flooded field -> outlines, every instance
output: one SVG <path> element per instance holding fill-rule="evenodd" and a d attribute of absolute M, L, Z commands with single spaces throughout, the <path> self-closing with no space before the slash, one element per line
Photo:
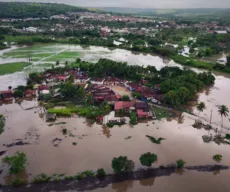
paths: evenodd
<path fill-rule="evenodd" d="M 31 110 L 24 110 L 32 105 L 37 105 L 36 101 L 26 101 L 21 106 L 17 104 L 0 105 L 0 113 L 6 117 L 6 125 L 5 132 L 0 135 L 0 152 L 5 152 L 0 158 L 0 162 L 5 155 L 11 156 L 18 151 L 27 153 L 28 162 L 25 176 L 30 179 L 39 174 L 44 173 L 48 175 L 57 174 L 75 175 L 79 172 L 87 170 L 96 170 L 103 167 L 107 173 L 112 173 L 111 162 L 114 157 L 124 155 L 135 162 L 135 169 L 143 168 L 139 161 L 140 155 L 146 152 L 152 152 L 157 154 L 159 160 L 154 166 L 156 167 L 173 163 L 182 158 L 189 165 L 213 165 L 212 156 L 216 154 L 223 154 L 223 160 L 220 164 L 230 166 L 230 160 L 229 145 L 218 145 L 214 143 L 204 143 L 202 137 L 209 132 L 202 130 L 198 130 L 192 127 L 195 117 L 187 114 L 183 114 L 177 118 L 160 121 L 150 121 L 147 123 L 141 123 L 132 127 L 125 125 L 120 127 L 116 126 L 110 129 L 97 124 L 90 124 L 86 119 L 76 116 L 69 118 L 59 118 L 54 124 L 46 123 L 43 117 L 43 111 L 38 107 Z M 227 178 L 230 176 L 230 171 L 222 171 L 216 175 L 212 173 L 202 173 L 194 171 L 187 171 L 182 174 L 174 174 L 169 177 L 162 177 L 141 181 L 129 181 L 122 183 L 113 184 L 105 188 L 94 190 L 95 192 L 118 191 L 157 191 L 230 191 Z M 14 87 L 18 85 L 26 83 L 26 74 L 44 63 L 54 63 L 55 59 L 51 62 L 51 58 L 63 57 L 58 54 L 64 52 L 66 58 L 66 51 L 74 52 L 75 56 L 85 60 L 95 62 L 102 57 L 119 61 L 124 61 L 134 65 L 153 65 L 159 69 L 165 65 L 178 66 L 173 62 L 166 61 L 157 56 L 131 53 L 133 52 L 118 49 L 110 50 L 106 48 L 92 46 L 87 48 L 83 48 L 79 46 L 59 45 L 47 45 L 47 50 L 52 49 L 52 55 L 45 55 L 44 60 L 34 61 L 32 67 L 25 69 L 25 71 L 7 75 L 0 76 L 0 90 L 6 89 L 10 85 Z M 230 102 L 229 98 L 230 92 L 230 79 L 221 75 L 216 75 L 216 84 L 198 95 L 198 100 L 205 102 L 207 109 L 200 113 L 200 117 L 209 123 L 212 114 L 211 122 L 214 127 L 220 127 L 221 121 L 221 117 L 218 113 L 217 106 L 223 104 L 230 107 Z M 0 183 L 7 183 L 8 179 L 8 167 L 1 165 Z M 166 138 L 160 145 L 153 144 L 145 135 Z M 16 52 L 20 51 L 16 49 L 1 54 L 1 61 L 7 62 L 11 52 Z M 224 118 L 224 129 L 221 131 L 227 133 L 230 126 L 229 118 Z M 199 114 L 195 108 L 195 103 L 191 102 L 187 107 L 192 113 Z M 67 129 L 67 135 L 63 135 L 62 131 L 63 127 Z M 44 47 L 38 47 L 30 50 L 42 50 L 43 52 Z M 21 51 L 28 51 L 28 48 L 21 48 Z M 127 92 L 124 90 L 118 90 L 121 94 Z"/>
<path fill-rule="evenodd" d="M 105 58 L 118 61 L 126 62 L 131 65 L 141 65 L 145 66 L 150 65 L 154 65 L 158 69 L 159 69 L 166 65 L 171 66 L 181 66 L 176 64 L 172 61 L 162 59 L 158 56 L 147 54 L 135 53 L 130 51 L 119 49 L 108 49 L 108 48 L 92 46 L 86 47 L 70 45 L 60 45 L 52 44 L 50 45 L 38 45 L 30 47 L 14 48 L 4 51 L 0 52 L 0 64 L 16 62 L 22 61 L 27 62 L 30 58 L 32 65 L 28 66 L 30 67 L 25 68 L 23 72 L 0 76 L 0 90 L 7 88 L 10 84 L 5 84 L 11 79 L 18 79 L 17 82 L 13 81 L 10 80 L 12 83 L 11 86 L 23 85 L 26 83 L 25 76 L 32 72 L 38 72 L 43 70 L 49 68 L 58 61 L 60 62 L 60 65 L 64 65 L 66 61 L 69 63 L 73 62 L 79 57 L 83 60 L 93 62 L 97 62 L 101 58 Z"/>

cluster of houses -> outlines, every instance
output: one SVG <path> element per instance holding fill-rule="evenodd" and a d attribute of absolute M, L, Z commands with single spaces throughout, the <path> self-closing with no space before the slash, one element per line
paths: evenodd
<path fill-rule="evenodd" d="M 138 119 L 146 119 L 156 117 L 151 109 L 151 107 L 147 104 L 149 103 L 138 101 L 134 99 L 135 100 L 129 101 L 121 101 L 115 102 L 114 107 L 115 115 L 118 116 L 120 115 L 120 113 L 130 114 L 132 111 L 136 112 Z"/>

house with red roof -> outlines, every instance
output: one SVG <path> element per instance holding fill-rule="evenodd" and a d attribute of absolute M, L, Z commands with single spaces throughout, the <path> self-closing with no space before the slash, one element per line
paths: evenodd
<path fill-rule="evenodd" d="M 0 99 L 4 100 L 5 101 L 11 101 L 13 98 L 13 92 L 10 90 L 4 90 L 6 91 L 1 91 L 0 94 Z"/>
<path fill-rule="evenodd" d="M 123 110 L 128 113 L 129 113 L 132 107 L 134 107 L 136 101 L 134 100 L 132 101 L 121 101 L 115 102 L 114 107 L 115 112 L 121 112 L 119 111 Z"/>

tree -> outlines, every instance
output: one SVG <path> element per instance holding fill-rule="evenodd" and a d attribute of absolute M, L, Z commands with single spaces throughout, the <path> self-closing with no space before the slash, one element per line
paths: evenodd
<path fill-rule="evenodd" d="M 82 98 L 84 94 L 84 92 L 83 88 L 80 87 L 71 83 L 72 82 L 67 82 L 63 84 L 62 83 L 60 90 L 60 92 L 63 98 L 64 97 L 66 99 L 78 98 Z"/>
<path fill-rule="evenodd" d="M 212 159 L 218 163 L 221 161 L 222 161 L 222 155 L 221 154 L 218 154 L 214 155 Z"/>
<path fill-rule="evenodd" d="M 131 160 L 127 160 L 129 159 L 125 156 L 119 156 L 121 157 L 113 158 L 112 163 L 112 167 L 115 173 L 119 173 L 123 172 L 132 171 L 134 168 L 134 162 Z"/>
<path fill-rule="evenodd" d="M 148 152 L 146 153 L 141 155 L 141 157 L 139 159 L 142 165 L 144 166 L 151 167 L 152 163 L 157 162 L 158 158 L 156 154 Z"/>
<path fill-rule="evenodd" d="M 56 61 L 56 65 L 58 66 L 59 65 L 59 61 Z"/>
<path fill-rule="evenodd" d="M 68 65 L 68 61 L 65 62 L 65 67 L 69 66 Z"/>
<path fill-rule="evenodd" d="M 92 105 L 94 101 L 93 96 L 92 94 L 87 94 L 89 95 L 86 95 L 85 101 L 86 105 Z"/>
<path fill-rule="evenodd" d="M 97 176 L 100 177 L 105 177 L 106 175 L 106 173 L 104 169 L 102 168 L 100 169 L 98 169 L 97 172 Z"/>
<path fill-rule="evenodd" d="M 122 101 L 130 101 L 130 99 L 128 95 L 123 95 L 122 97 Z"/>
<path fill-rule="evenodd" d="M 224 105 L 220 105 L 219 107 L 218 105 L 218 111 L 221 116 L 222 121 L 221 125 L 223 128 L 223 116 L 226 117 L 228 116 L 229 111 L 228 107 Z"/>
<path fill-rule="evenodd" d="M 200 102 L 196 105 L 196 109 L 199 111 L 198 118 L 200 114 L 201 111 L 202 113 L 205 108 L 206 110 L 206 106 L 204 102 Z"/>
<path fill-rule="evenodd" d="M 183 168 L 186 163 L 186 162 L 181 159 L 176 161 L 178 169 L 179 168 Z"/>

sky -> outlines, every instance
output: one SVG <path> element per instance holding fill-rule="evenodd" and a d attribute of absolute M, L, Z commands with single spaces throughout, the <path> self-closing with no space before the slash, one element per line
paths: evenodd
<path fill-rule="evenodd" d="M 27 2 L 25 1 L 34 2 L 42 2 L 57 3 L 61 3 L 78 6 L 95 7 L 122 7 L 143 8 L 230 8 L 230 0 L 11 0 L 15 2 L 20 1 Z M 10 0 L 0 0 L 3 1 L 12 1 Z"/>

